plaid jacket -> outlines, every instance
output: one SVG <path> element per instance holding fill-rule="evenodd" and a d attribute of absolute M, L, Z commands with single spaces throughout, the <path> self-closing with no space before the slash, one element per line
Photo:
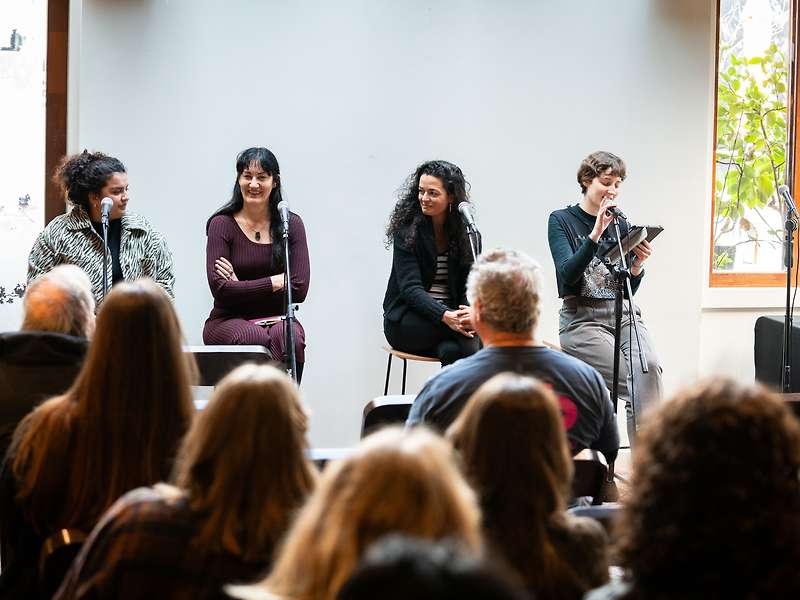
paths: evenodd
<path fill-rule="evenodd" d="M 145 598 L 206 600 L 228 598 L 222 588 L 228 583 L 250 583 L 263 577 L 270 566 L 271 548 L 260 561 L 246 562 L 240 557 L 229 553 L 208 551 L 191 544 L 202 524 L 202 517 L 190 510 L 185 496 L 175 488 L 160 484 L 153 488 L 139 488 L 124 495 L 106 513 L 92 532 L 71 567 L 54 600 L 65 600 L 95 598 L 112 598 L 118 600 L 129 600 Z"/>
<path fill-rule="evenodd" d="M 94 229 L 86 212 L 76 206 L 69 213 L 54 218 L 38 236 L 31 250 L 28 261 L 28 283 L 60 264 L 74 264 L 82 268 L 90 279 L 95 300 L 99 303 L 102 296 L 103 256 L 103 240 Z M 172 255 L 162 235 L 151 228 L 150 224 L 141 216 L 133 214 L 124 214 L 121 221 L 120 263 L 125 281 L 146 277 L 152 278 L 173 298 L 174 275 Z M 107 283 L 110 290 L 112 274 L 111 258 L 109 255 Z"/>

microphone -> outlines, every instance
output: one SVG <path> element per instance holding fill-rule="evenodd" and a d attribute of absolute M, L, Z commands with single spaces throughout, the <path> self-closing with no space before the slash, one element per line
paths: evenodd
<path fill-rule="evenodd" d="M 109 197 L 104 197 L 101 201 L 100 205 L 101 209 L 101 222 L 106 225 L 108 225 L 109 219 L 109 213 L 113 206 L 113 200 Z"/>
<path fill-rule="evenodd" d="M 606 211 L 607 216 L 611 216 L 625 220 L 627 220 L 627 218 L 623 212 L 617 207 L 607 208 Z"/>
<path fill-rule="evenodd" d="M 458 210 L 468 230 L 472 233 L 476 232 L 477 228 L 475 222 L 474 216 L 472 212 L 472 208 L 470 203 L 466 201 L 462 201 L 458 206 Z"/>
<path fill-rule="evenodd" d="M 781 185 L 778 189 L 778 194 L 783 197 L 784 201 L 787 206 L 787 212 L 790 216 L 792 213 L 797 214 L 796 206 L 792 198 L 789 188 L 785 185 Z"/>
<path fill-rule="evenodd" d="M 289 210 L 289 206 L 287 200 L 282 200 L 278 203 L 277 208 L 281 221 L 284 232 L 288 233 Z"/>

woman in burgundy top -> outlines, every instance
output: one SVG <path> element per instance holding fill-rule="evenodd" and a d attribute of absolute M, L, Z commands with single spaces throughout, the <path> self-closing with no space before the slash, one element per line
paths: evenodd
<path fill-rule="evenodd" d="M 273 153 L 266 148 L 256 147 L 241 151 L 236 162 L 237 178 L 230 201 L 212 215 L 207 224 L 207 276 L 215 304 L 203 330 L 204 344 L 256 344 L 266 346 L 275 361 L 283 361 L 286 355 L 285 329 L 282 321 L 263 326 L 254 322 L 285 314 L 284 279 L 284 250 L 277 206 L 282 199 L 279 165 Z M 309 257 L 303 221 L 297 214 L 289 213 L 289 239 L 292 294 L 293 302 L 302 302 L 307 294 L 310 277 Z M 305 334 L 299 322 L 295 321 L 294 328 L 298 382 L 301 378 L 304 360 Z"/>

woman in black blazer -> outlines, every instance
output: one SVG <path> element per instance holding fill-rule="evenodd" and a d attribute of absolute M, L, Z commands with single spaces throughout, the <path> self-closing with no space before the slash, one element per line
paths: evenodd
<path fill-rule="evenodd" d="M 479 343 L 472 326 L 472 311 L 466 300 L 466 279 L 473 261 L 469 241 L 457 209 L 461 202 L 468 201 L 467 186 L 462 171 L 450 162 L 436 160 L 424 163 L 407 179 L 391 215 L 386 234 L 387 247 L 393 245 L 393 263 L 383 304 L 384 314 L 384 331 L 387 341 L 397 350 L 438 358 L 444 366 L 477 351 Z"/>

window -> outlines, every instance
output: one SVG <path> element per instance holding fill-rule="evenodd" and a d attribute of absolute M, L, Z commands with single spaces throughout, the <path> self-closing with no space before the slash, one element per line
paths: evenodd
<path fill-rule="evenodd" d="M 716 111 L 716 139 L 711 244 L 710 283 L 712 287 L 738 286 L 742 287 L 779 286 L 785 283 L 783 252 L 785 203 L 777 192 L 778 187 L 792 180 L 790 167 L 794 142 L 790 137 L 791 126 L 790 93 L 790 72 L 795 57 L 790 55 L 790 23 L 795 14 L 795 0 L 719 0 Z"/>

